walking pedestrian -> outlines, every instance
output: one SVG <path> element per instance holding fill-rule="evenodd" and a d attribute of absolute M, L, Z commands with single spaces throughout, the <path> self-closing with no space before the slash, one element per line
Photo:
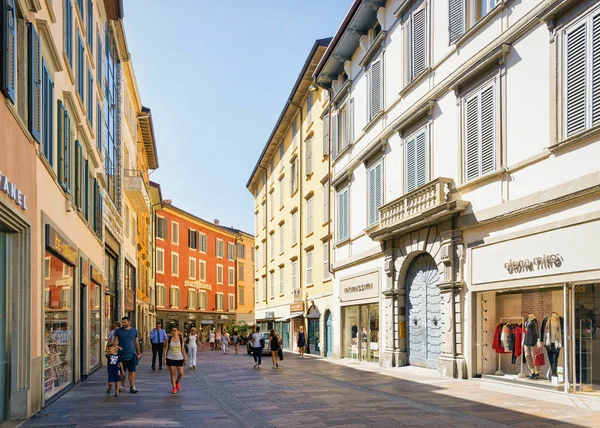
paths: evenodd
<path fill-rule="evenodd" d="M 196 370 L 196 363 L 197 351 L 198 347 L 199 337 L 198 333 L 195 327 L 192 327 L 189 335 L 186 340 L 187 340 L 188 349 L 189 365 L 189 369 Z"/>
<path fill-rule="evenodd" d="M 278 354 L 281 347 L 281 339 L 279 335 L 272 329 L 269 336 L 269 342 L 272 360 L 272 364 L 273 368 L 279 368 L 278 361 Z"/>
<path fill-rule="evenodd" d="M 226 331 L 222 336 L 221 341 L 221 345 L 223 353 L 223 354 L 227 354 L 230 338 L 229 339 L 229 335 Z"/>
<path fill-rule="evenodd" d="M 108 386 L 106 394 L 110 396 L 113 383 L 114 383 L 115 393 L 115 397 L 119 397 L 119 382 L 121 382 L 121 372 L 124 376 L 123 368 L 120 355 L 119 356 L 118 352 L 121 348 L 117 346 L 110 346 L 106 352 L 107 364 L 108 382 Z"/>
<path fill-rule="evenodd" d="M 210 350 L 214 350 L 215 348 L 215 335 L 214 330 L 211 330 L 209 334 L 209 340 Z"/>
<path fill-rule="evenodd" d="M 200 351 L 203 352 L 205 351 L 206 342 L 207 340 L 206 333 L 204 329 L 201 329 L 200 332 Z"/>
<path fill-rule="evenodd" d="M 299 352 L 299 356 L 303 358 L 304 358 L 304 352 L 306 344 L 306 339 L 304 331 L 303 326 L 300 326 L 299 329 L 297 341 L 297 344 Z"/>
<path fill-rule="evenodd" d="M 231 339 L 233 344 L 234 344 L 235 350 L 235 354 L 238 354 L 239 347 L 240 337 L 237 330 L 235 329 L 234 328 Z"/>
<path fill-rule="evenodd" d="M 215 349 L 219 349 L 221 346 L 222 333 L 221 333 L 220 329 L 218 329 L 215 334 Z"/>
<path fill-rule="evenodd" d="M 183 348 L 183 337 L 179 332 L 177 328 L 173 327 L 171 330 L 171 334 L 165 343 L 165 351 L 164 362 L 169 368 L 172 387 L 172 394 L 175 394 L 181 390 L 180 382 L 183 376 L 183 367 L 186 365 L 187 361 L 186 355 Z"/>
<path fill-rule="evenodd" d="M 152 360 L 151 369 L 155 370 L 156 366 L 155 363 L 158 355 L 159 370 L 162 370 L 163 355 L 164 343 L 167 338 L 166 330 L 162 329 L 162 325 L 160 322 L 156 322 L 156 327 L 151 330 L 150 334 L 150 338 L 152 349 Z"/>
<path fill-rule="evenodd" d="M 135 386 L 136 368 L 138 363 L 141 358 L 138 330 L 130 326 L 130 318 L 126 316 L 121 319 L 122 327 L 115 331 L 114 338 L 114 346 L 120 346 L 121 350 L 119 351 L 123 364 L 124 369 L 129 372 L 128 378 L 129 376 L 130 393 L 137 394 L 138 392 Z"/>
<path fill-rule="evenodd" d="M 260 328 L 258 325 L 255 332 L 252 336 L 251 341 L 252 339 L 252 346 L 253 356 L 255 363 L 254 368 L 260 368 L 262 360 L 262 351 L 264 347 L 264 339 L 262 333 L 260 333 Z"/>
<path fill-rule="evenodd" d="M 105 352 L 107 355 L 109 350 L 113 345 L 115 332 L 121 325 L 119 321 L 117 321 L 112 324 L 112 328 L 108 334 L 107 336 L 106 343 Z M 110 382 L 108 384 L 107 395 L 110 395 L 113 384 L 114 383 Z M 125 388 L 124 384 L 123 383 L 120 389 L 122 392 Z M 118 387 L 118 383 L 117 381 L 117 385 Z M 124 378 L 123 381 L 124 383 Z"/>

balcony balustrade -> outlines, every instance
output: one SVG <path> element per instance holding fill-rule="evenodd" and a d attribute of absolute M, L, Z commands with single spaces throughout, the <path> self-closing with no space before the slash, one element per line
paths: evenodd
<path fill-rule="evenodd" d="M 148 190 L 141 171 L 137 170 L 126 169 L 124 171 L 123 184 L 125 192 L 134 210 L 144 212 L 149 212 L 150 204 L 150 199 Z"/>

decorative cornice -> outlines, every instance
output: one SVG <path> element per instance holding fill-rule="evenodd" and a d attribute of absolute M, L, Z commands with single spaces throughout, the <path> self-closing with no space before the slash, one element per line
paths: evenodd
<path fill-rule="evenodd" d="M 399 133 L 402 136 L 403 131 L 420 119 L 426 115 L 431 116 L 434 108 L 436 104 L 436 100 L 429 99 L 416 106 L 408 111 L 403 115 L 401 117 L 399 121 L 395 127 L 395 131 Z"/>
<path fill-rule="evenodd" d="M 339 90 L 334 96 L 332 100 L 332 105 L 336 105 L 342 100 L 344 96 L 350 89 L 353 83 L 353 80 L 347 79 L 344 83 Z"/>
<path fill-rule="evenodd" d="M 41 19 L 37 19 L 35 23 L 39 34 L 45 45 L 48 49 L 50 53 L 53 67 L 57 73 L 63 71 L 61 57 L 51 34 L 50 27 L 47 21 Z"/>
<path fill-rule="evenodd" d="M 383 42 L 387 38 L 388 32 L 386 31 L 381 31 L 375 39 L 371 45 L 368 50 L 358 64 L 362 67 L 365 67 L 375 55 L 378 51 Z"/>

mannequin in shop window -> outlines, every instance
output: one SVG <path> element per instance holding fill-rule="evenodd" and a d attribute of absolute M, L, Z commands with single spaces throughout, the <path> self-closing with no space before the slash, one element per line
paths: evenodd
<path fill-rule="evenodd" d="M 525 355 L 527 364 L 530 371 L 530 379 L 539 379 L 539 368 L 534 365 L 534 357 L 539 338 L 539 328 L 538 321 L 534 314 L 529 314 L 524 324 L 525 330 L 523 341 Z"/>
<path fill-rule="evenodd" d="M 559 316 L 556 312 L 552 312 L 549 316 L 544 319 L 542 323 L 541 330 L 542 339 L 543 343 L 546 348 L 552 373 L 552 376 L 557 376 L 557 366 L 563 341 L 563 317 Z"/>

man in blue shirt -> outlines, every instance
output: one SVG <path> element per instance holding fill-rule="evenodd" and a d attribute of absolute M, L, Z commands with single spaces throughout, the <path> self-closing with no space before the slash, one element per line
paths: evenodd
<path fill-rule="evenodd" d="M 167 339 L 167 335 L 160 322 L 156 322 L 156 328 L 153 328 L 150 333 L 150 339 L 152 347 L 152 362 L 151 369 L 155 371 L 155 361 L 158 354 L 159 370 L 162 370 L 163 355 L 164 343 Z"/>
<path fill-rule="evenodd" d="M 141 357 L 138 332 L 135 328 L 131 327 L 129 317 L 126 316 L 122 318 L 122 327 L 116 330 L 114 334 L 114 341 L 113 345 L 122 347 L 119 353 L 121 357 L 124 369 L 129 372 L 130 393 L 136 394 L 138 392 L 135 386 L 136 367 Z"/>

